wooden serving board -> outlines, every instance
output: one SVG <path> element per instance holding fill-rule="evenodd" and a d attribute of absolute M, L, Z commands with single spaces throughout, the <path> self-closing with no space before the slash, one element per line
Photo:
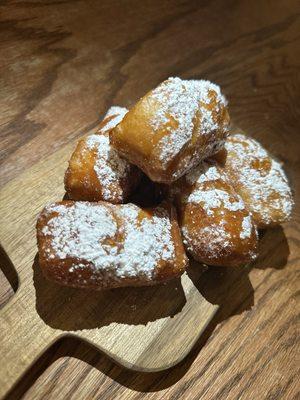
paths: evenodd
<path fill-rule="evenodd" d="M 64 194 L 63 179 L 67 163 L 74 146 L 69 144 L 46 159 L 41 161 L 9 183 L 0 192 L 0 220 L 1 244 L 17 271 L 19 279 L 19 286 L 17 292 L 0 312 L 0 336 L 1 356 L 0 393 L 1 397 L 15 384 L 24 372 L 44 350 L 61 337 L 68 335 L 73 335 L 91 343 L 120 364 L 132 369 L 146 371 L 156 371 L 166 369 L 176 364 L 186 356 L 216 312 L 218 307 L 205 300 L 195 285 L 195 267 L 193 273 L 193 282 L 186 273 L 179 280 L 155 287 L 117 289 L 99 292 L 88 291 L 61 287 L 44 279 L 38 266 L 35 227 L 37 215 L 47 203 L 62 199 Z M 196 267 L 196 280 L 201 276 L 201 267 L 198 272 Z"/>

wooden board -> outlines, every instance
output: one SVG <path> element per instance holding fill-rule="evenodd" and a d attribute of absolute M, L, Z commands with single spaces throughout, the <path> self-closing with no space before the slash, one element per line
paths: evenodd
<path fill-rule="evenodd" d="M 47 281 L 42 275 L 38 264 L 35 231 L 36 216 L 45 204 L 62 198 L 64 194 L 63 181 L 64 173 L 73 145 L 68 145 L 45 160 L 38 163 L 5 186 L 0 193 L 1 243 L 11 261 L 16 268 L 19 278 L 19 287 L 16 294 L 0 312 L 1 325 L 0 342 L 2 357 L 0 380 L 0 395 L 3 395 L 42 352 L 55 341 L 66 335 L 74 335 L 93 344 L 121 365 L 137 370 L 146 371 L 156 371 L 166 369 L 177 363 L 186 356 L 217 310 L 217 306 L 206 301 L 193 282 L 197 281 L 202 271 L 200 265 L 193 268 L 189 276 L 186 272 L 180 279 L 156 287 L 134 288 L 125 288 L 99 292 L 65 288 Z"/>

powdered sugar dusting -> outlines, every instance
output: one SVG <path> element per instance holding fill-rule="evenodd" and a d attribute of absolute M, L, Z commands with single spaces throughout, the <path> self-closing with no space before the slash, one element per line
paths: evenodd
<path fill-rule="evenodd" d="M 217 189 L 207 190 L 200 189 L 194 191 L 187 197 L 186 202 L 193 203 L 201 203 L 204 210 L 206 211 L 207 215 L 213 215 L 213 210 L 218 208 L 223 207 L 230 211 L 244 210 L 245 208 L 244 203 L 240 197 L 236 200 L 225 191 Z"/>
<path fill-rule="evenodd" d="M 160 260 L 167 261 L 175 257 L 175 250 L 171 235 L 171 224 L 167 212 L 162 208 L 158 208 L 155 215 L 150 218 L 145 218 L 137 225 L 137 218 L 138 208 L 130 204 L 122 207 L 120 212 L 126 222 L 125 227 L 126 238 L 124 244 L 124 254 L 126 254 L 122 261 L 123 267 L 128 275 L 135 276 L 141 268 L 146 275 L 150 276 Z"/>
<path fill-rule="evenodd" d="M 43 235 L 50 236 L 52 248 L 59 259 L 74 258 L 78 260 L 78 268 L 83 260 L 92 264 L 96 271 L 112 272 L 117 278 L 144 276 L 150 279 L 155 274 L 155 270 L 161 261 L 170 261 L 175 259 L 175 250 L 171 232 L 171 224 L 167 210 L 158 207 L 151 218 L 146 217 L 141 219 L 138 218 L 140 210 L 137 206 L 130 204 L 116 206 L 83 202 L 77 202 L 69 206 L 53 204 L 47 207 L 44 212 L 50 213 L 54 212 L 58 214 L 50 219 L 42 231 Z M 123 239 L 116 239 L 121 234 Z"/>
<path fill-rule="evenodd" d="M 108 121 L 101 127 L 100 131 L 103 132 L 107 132 L 109 131 L 118 125 L 122 120 L 128 111 L 125 107 L 114 106 L 110 108 L 109 109 L 105 115 L 103 122 Z"/>
<path fill-rule="evenodd" d="M 69 257 L 75 257 L 81 260 L 87 260 L 92 262 L 95 266 L 100 265 L 104 268 L 109 268 L 111 261 L 111 254 L 108 254 L 106 246 L 100 244 L 105 238 L 114 237 L 117 231 L 117 225 L 112 216 L 105 207 L 93 207 L 84 202 L 76 202 L 73 206 L 69 207 L 62 205 L 51 205 L 46 208 L 47 213 L 55 212 L 59 214 L 51 219 L 41 232 L 45 235 L 51 235 L 51 245 L 55 252 L 56 257 L 60 259 L 65 259 Z"/>
<path fill-rule="evenodd" d="M 179 78 L 170 78 L 155 89 L 152 93 L 153 99 L 159 103 L 159 107 L 155 115 L 151 122 L 153 129 L 158 131 L 164 129 L 170 132 L 162 138 L 160 142 L 160 160 L 163 164 L 167 164 L 192 138 L 195 133 L 195 119 L 201 118 L 197 131 L 198 135 L 205 135 L 210 134 L 220 128 L 218 120 L 215 116 L 227 103 L 218 86 L 206 80 L 182 80 Z M 212 100 L 211 96 L 212 92 L 216 97 L 216 103 L 212 109 L 211 105 Z M 226 131 L 227 127 L 222 127 Z"/>
<path fill-rule="evenodd" d="M 227 248 L 230 248 L 231 244 L 231 239 L 230 235 L 226 230 L 224 220 L 219 224 L 212 224 L 208 226 L 205 226 L 197 230 L 197 239 L 194 243 L 194 238 L 191 237 L 188 229 L 185 227 L 182 228 L 182 233 L 184 238 L 183 241 L 189 251 L 192 253 L 195 251 L 195 247 L 200 245 L 203 252 L 208 256 L 220 254 L 225 252 Z"/>
<path fill-rule="evenodd" d="M 196 203 L 201 205 L 208 215 L 213 215 L 215 209 L 224 208 L 231 211 L 245 210 L 245 205 L 241 197 L 237 195 L 234 196 L 226 191 L 215 187 L 212 187 L 211 184 L 206 188 L 205 182 L 211 183 L 218 180 L 224 180 L 224 176 L 222 177 L 217 167 L 214 165 L 206 163 L 202 163 L 194 170 L 185 177 L 186 181 L 190 184 L 194 184 L 194 187 L 189 194 L 183 197 L 183 202 L 188 203 Z"/>
<path fill-rule="evenodd" d="M 94 168 L 100 184 L 101 184 L 102 194 L 103 199 L 109 201 L 113 198 L 119 201 L 123 200 L 123 191 L 120 185 L 120 181 L 126 177 L 130 169 L 130 164 L 124 159 L 120 157 L 116 151 L 112 148 L 110 144 L 108 132 L 120 122 L 128 111 L 125 107 L 113 106 L 107 112 L 104 119 L 104 124 L 101 128 L 98 133 L 88 136 L 86 140 L 87 149 L 96 151 L 96 156 Z"/>
<path fill-rule="evenodd" d="M 197 165 L 199 165 L 199 158 L 197 155 L 199 150 L 197 147 L 194 152 L 183 155 L 180 161 L 176 170 L 172 173 L 172 177 L 176 180 L 186 173 L 187 171 L 191 171 L 191 174 L 196 168 L 197 170 Z M 215 141 L 211 143 L 207 143 L 206 146 L 206 152 L 207 156 L 210 155 L 214 154 L 224 147 L 224 140 L 218 140 L 220 141 Z"/>
<path fill-rule="evenodd" d="M 246 239 L 251 237 L 252 229 L 253 231 L 253 226 L 252 221 L 250 216 L 247 216 L 243 218 L 242 225 L 242 230 L 240 233 L 240 238 L 242 239 Z"/>
<path fill-rule="evenodd" d="M 188 183 L 193 184 L 197 182 L 198 183 L 202 183 L 210 181 L 214 181 L 222 178 L 216 166 L 207 164 L 208 163 L 201 163 L 194 169 L 186 175 L 186 179 Z"/>
<path fill-rule="evenodd" d="M 129 171 L 130 165 L 125 159 L 121 158 L 118 154 L 110 145 L 109 139 L 108 135 L 102 134 L 96 134 L 88 136 L 86 143 L 88 150 L 96 150 L 96 156 L 94 168 L 102 188 L 102 195 L 104 200 L 109 200 L 113 197 L 121 200 L 122 196 L 119 185 L 121 179 L 124 179 L 126 175 Z"/>
<path fill-rule="evenodd" d="M 293 205 L 292 194 L 285 174 L 279 162 L 271 158 L 267 152 L 257 141 L 242 134 L 238 134 L 230 137 L 226 143 L 227 154 L 226 168 L 233 179 L 236 183 L 236 189 L 241 190 L 241 194 L 247 202 L 247 206 L 252 213 L 258 217 L 265 225 L 274 222 L 282 222 L 286 220 L 290 217 Z M 274 212 L 277 216 L 275 221 L 273 221 Z"/>
<path fill-rule="evenodd" d="M 179 188 L 179 192 L 172 193 L 177 200 L 182 217 L 183 224 L 181 228 L 185 246 L 188 250 L 197 260 L 215 265 L 226 265 L 227 261 L 231 265 L 247 262 L 256 257 L 256 229 L 241 197 L 235 192 L 222 168 L 213 163 L 204 162 L 174 185 Z M 245 240 L 241 245 L 241 239 Z"/>

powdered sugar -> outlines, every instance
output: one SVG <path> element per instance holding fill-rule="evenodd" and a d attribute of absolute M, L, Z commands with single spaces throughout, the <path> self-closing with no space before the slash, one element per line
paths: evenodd
<path fill-rule="evenodd" d="M 171 223 L 167 211 L 162 208 L 157 208 L 151 217 L 138 218 L 140 210 L 137 206 L 130 204 L 117 206 L 82 202 L 76 202 L 69 206 L 56 204 L 48 206 L 44 212 L 49 213 L 54 212 L 58 214 L 50 219 L 47 226 L 43 228 L 42 233 L 51 238 L 51 245 L 56 257 L 60 259 L 73 258 L 78 259 L 78 267 L 84 261 L 91 263 L 97 271 L 112 272 L 117 278 L 144 276 L 148 278 L 152 278 L 160 262 L 174 260 L 175 250 L 171 233 Z M 116 238 L 121 235 L 121 239 Z"/>
<path fill-rule="evenodd" d="M 204 210 L 206 211 L 207 215 L 213 215 L 213 210 L 218 208 L 223 207 L 230 211 L 244 210 L 245 208 L 244 203 L 240 197 L 236 200 L 225 191 L 217 189 L 205 190 L 200 188 L 191 192 L 191 193 L 185 200 L 189 203 L 201 203 Z"/>
<path fill-rule="evenodd" d="M 231 194 L 226 191 L 213 186 L 212 183 L 219 180 L 223 182 L 225 178 L 225 175 L 221 176 L 220 171 L 217 166 L 203 162 L 196 168 L 188 174 L 187 174 L 185 178 L 188 184 L 193 184 L 194 186 L 188 195 L 182 197 L 182 201 L 186 203 L 192 203 L 201 204 L 202 208 L 206 211 L 207 215 L 213 215 L 215 209 L 224 208 L 230 211 L 244 210 L 245 208 L 244 202 L 240 196 Z M 209 183 L 208 187 L 206 187 L 205 183 Z"/>
<path fill-rule="evenodd" d="M 211 224 L 208 226 L 204 226 L 197 230 L 197 235 L 192 237 L 187 227 L 182 227 L 183 241 L 187 248 L 190 252 L 194 253 L 197 246 L 201 247 L 201 251 L 209 257 L 212 256 L 216 256 L 219 254 L 226 252 L 226 248 L 228 251 L 231 245 L 231 239 L 230 235 L 226 230 L 224 220 L 219 224 Z"/>
<path fill-rule="evenodd" d="M 121 158 L 118 154 L 110 145 L 108 135 L 102 134 L 95 134 L 89 136 L 86 141 L 87 148 L 91 150 L 95 150 L 97 155 L 95 161 L 94 169 L 96 173 L 102 188 L 102 195 L 104 200 L 109 200 L 113 197 L 121 199 L 122 198 L 122 194 L 119 189 L 119 181 L 124 178 L 129 171 L 130 165 L 125 159 Z"/>
<path fill-rule="evenodd" d="M 186 179 L 188 183 L 193 184 L 197 182 L 198 183 L 202 183 L 210 181 L 214 181 L 222 178 L 216 166 L 210 165 L 206 163 L 201 163 L 194 169 L 186 175 Z"/>
<path fill-rule="evenodd" d="M 126 108 L 117 106 L 113 106 L 106 112 L 104 119 L 104 123 L 106 119 L 108 121 L 101 127 L 100 131 L 103 132 L 107 132 L 109 131 L 118 125 L 122 120 L 128 111 Z"/>
<path fill-rule="evenodd" d="M 202 80 L 182 80 L 179 78 L 170 78 L 155 89 L 152 93 L 152 97 L 159 105 L 157 112 L 151 122 L 154 131 L 164 129 L 168 134 L 163 137 L 160 142 L 160 161 L 165 165 L 192 139 L 193 135 L 205 135 L 210 134 L 220 128 L 219 122 L 215 117 L 222 107 L 226 106 L 227 103 L 218 86 L 208 81 Z M 200 118 L 200 122 L 196 132 L 195 130 L 195 118 Z M 213 93 L 216 97 L 215 105 L 211 106 Z M 224 131 L 228 128 L 224 126 Z"/>
<path fill-rule="evenodd" d="M 111 147 L 109 139 L 108 131 L 115 127 L 123 118 L 128 111 L 126 108 L 115 106 L 109 109 L 106 114 L 104 120 L 104 124 L 101 128 L 98 133 L 88 136 L 86 140 L 87 149 L 96 151 L 96 155 L 94 169 L 101 185 L 103 199 L 109 201 L 112 199 L 121 201 L 123 197 L 123 192 L 119 182 L 125 178 L 130 168 L 130 164 L 125 159 L 121 158 L 115 150 Z"/>
<path fill-rule="evenodd" d="M 197 167 L 199 164 L 199 158 L 197 155 L 199 151 L 200 150 L 197 146 L 194 151 L 191 153 L 187 153 L 186 155 L 182 155 L 182 158 L 181 158 L 176 170 L 172 173 L 172 177 L 176 180 L 186 173 L 188 171 L 192 172 L 196 169 L 197 171 Z M 218 142 L 214 141 L 211 143 L 207 143 L 205 152 L 207 156 L 214 154 L 224 147 L 224 140 L 219 140 Z"/>
<path fill-rule="evenodd" d="M 288 181 L 282 168 L 280 163 L 271 158 L 267 152 L 257 141 L 242 134 L 238 134 L 230 137 L 226 143 L 227 154 L 226 168 L 236 185 L 236 189 L 241 191 L 241 195 L 247 200 L 247 206 L 252 213 L 260 220 L 260 223 L 268 224 L 274 222 L 282 222 L 288 219 L 291 213 L 293 204 L 292 196 Z"/>
<path fill-rule="evenodd" d="M 253 226 L 252 221 L 250 216 L 247 216 L 243 218 L 242 225 L 242 230 L 240 233 L 240 238 L 242 239 L 246 239 L 251 237 L 252 229 L 253 231 Z"/>
<path fill-rule="evenodd" d="M 124 253 L 125 257 L 122 258 L 123 269 L 128 275 L 133 276 L 139 274 L 142 270 L 144 274 L 150 276 L 160 260 L 167 261 L 175 257 L 175 251 L 171 236 L 171 224 L 166 211 L 162 208 L 158 208 L 155 215 L 150 218 L 144 218 L 138 225 L 137 222 L 138 207 L 130 204 L 122 207 L 120 212 L 126 222 L 125 227 L 126 238 L 124 244 Z"/>
<path fill-rule="evenodd" d="M 114 237 L 117 231 L 117 225 L 112 216 L 105 207 L 92 207 L 89 203 L 81 202 L 76 202 L 73 206 L 69 207 L 61 205 L 51 205 L 46 208 L 46 213 L 55 212 L 59 214 L 52 218 L 42 230 L 43 234 L 51 236 L 51 246 L 55 252 L 55 256 L 61 259 L 65 259 L 69 257 L 75 257 L 80 260 L 87 260 L 92 262 L 95 266 L 100 265 L 104 268 L 109 268 L 111 261 L 111 256 L 107 251 L 107 246 L 100 244 L 105 238 Z"/>
<path fill-rule="evenodd" d="M 222 168 L 214 163 L 204 162 L 174 185 L 179 188 L 178 192 L 172 193 L 176 199 L 182 216 L 182 233 L 186 247 L 193 257 L 199 261 L 214 265 L 237 265 L 254 259 L 256 252 L 256 229 L 241 197 L 235 192 Z"/>
<path fill-rule="evenodd" d="M 226 176 L 215 164 L 203 162 L 188 174 L 184 178 L 187 184 L 193 185 L 187 194 L 180 196 L 182 203 L 193 203 L 201 205 L 201 208 L 205 211 L 208 216 L 213 216 L 216 210 L 222 214 L 222 208 L 233 212 L 245 210 L 245 205 L 242 199 L 238 194 L 230 192 L 230 187 L 228 187 Z M 219 188 L 216 184 L 217 180 L 220 183 Z M 172 194 L 176 195 L 176 191 L 173 191 Z M 180 195 L 180 191 L 177 192 L 177 196 Z"/>

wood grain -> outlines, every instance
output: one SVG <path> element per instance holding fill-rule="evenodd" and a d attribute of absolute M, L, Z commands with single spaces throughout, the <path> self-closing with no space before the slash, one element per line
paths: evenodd
<path fill-rule="evenodd" d="M 262 240 L 261 257 L 252 268 L 232 271 L 213 268 L 205 273 L 205 287 L 199 282 L 200 292 L 210 301 L 222 307 L 191 355 L 178 366 L 168 371 L 151 374 L 129 372 L 117 366 L 91 347 L 71 339 L 56 344 L 47 352 L 9 397 L 15 399 L 21 396 L 27 399 L 112 398 L 140 399 L 298 399 L 300 392 L 297 376 L 299 372 L 299 166 L 299 62 L 299 3 L 293 0 L 253 1 L 105 1 L 95 1 L 2 1 L 0 5 L 1 24 L 0 42 L 1 166 L 0 173 L 3 184 L 19 176 L 22 171 L 37 163 L 94 126 L 98 118 L 110 104 L 130 105 L 140 96 L 167 76 L 202 77 L 216 81 L 223 87 L 230 101 L 230 111 L 234 122 L 255 137 L 284 162 L 295 191 L 296 206 L 292 221 L 281 228 L 266 232 Z"/>

